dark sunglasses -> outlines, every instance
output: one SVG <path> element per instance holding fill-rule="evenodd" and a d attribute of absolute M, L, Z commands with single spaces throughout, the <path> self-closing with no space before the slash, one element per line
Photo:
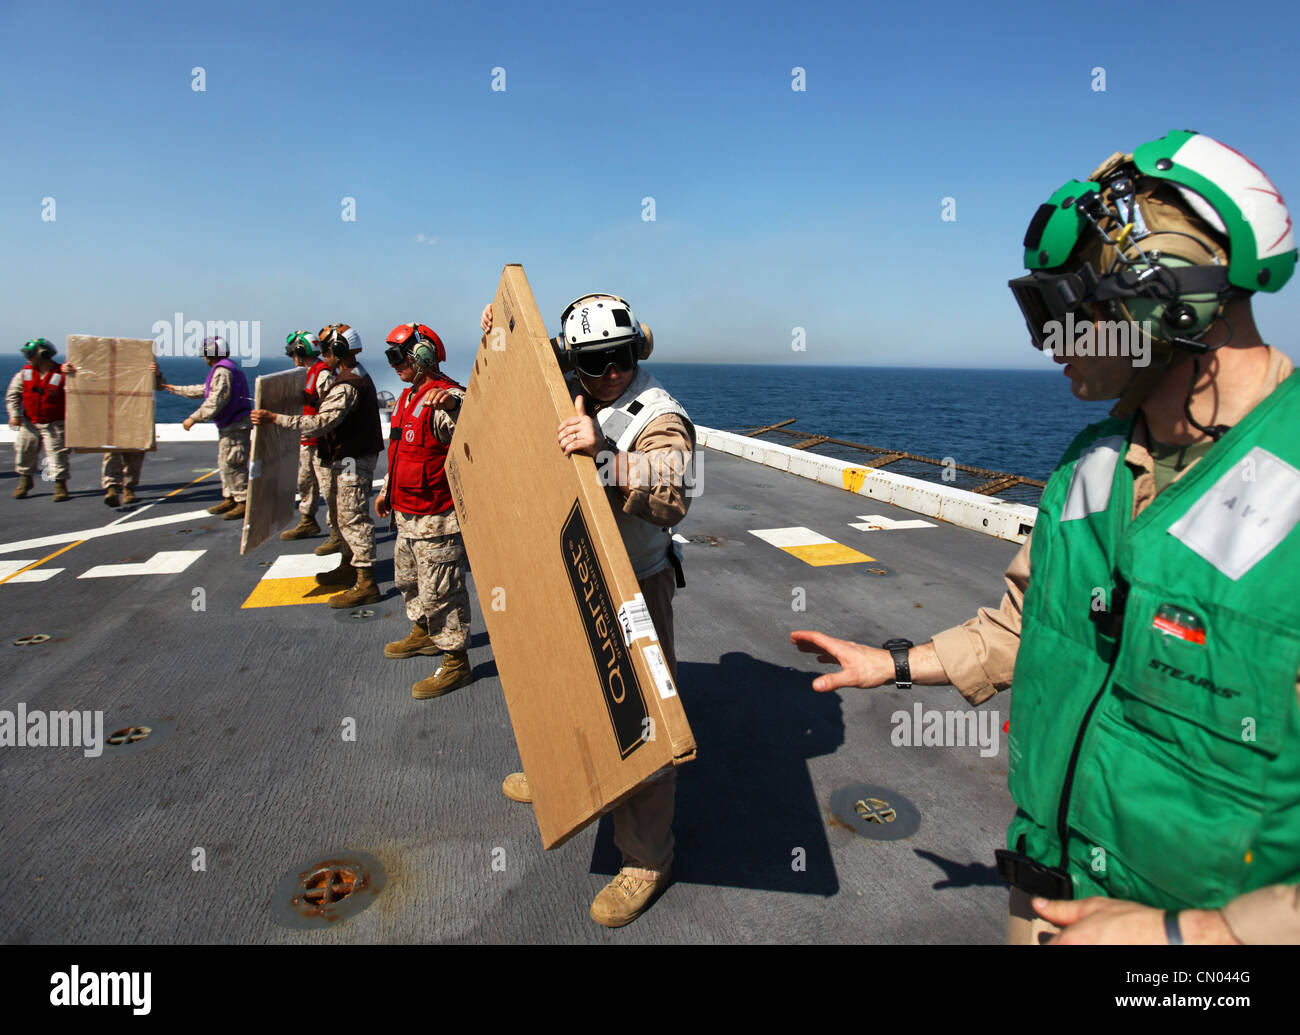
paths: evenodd
<path fill-rule="evenodd" d="M 590 377 L 597 378 L 603 376 L 611 366 L 615 367 L 621 372 L 631 371 L 636 366 L 636 359 L 632 345 L 627 343 L 596 350 L 584 350 L 573 354 L 574 366 L 582 373 Z"/>

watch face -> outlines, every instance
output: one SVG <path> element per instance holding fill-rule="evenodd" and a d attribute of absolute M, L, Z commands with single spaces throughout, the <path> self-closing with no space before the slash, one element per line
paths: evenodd
<path fill-rule="evenodd" d="M 914 644 L 908 640 L 899 638 L 889 640 L 882 644 L 882 649 L 889 650 L 904 648 L 910 649 Z"/>

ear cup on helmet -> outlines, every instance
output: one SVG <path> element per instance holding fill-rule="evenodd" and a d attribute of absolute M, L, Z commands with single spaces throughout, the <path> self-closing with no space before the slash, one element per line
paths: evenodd
<path fill-rule="evenodd" d="M 642 339 L 639 349 L 639 360 L 647 360 L 652 353 L 654 344 L 652 331 L 645 323 L 637 324 L 642 334 Z"/>

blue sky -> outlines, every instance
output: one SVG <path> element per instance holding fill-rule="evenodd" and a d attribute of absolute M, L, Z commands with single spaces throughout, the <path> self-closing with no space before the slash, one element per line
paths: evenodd
<path fill-rule="evenodd" d="M 381 338 L 394 323 L 417 319 L 436 328 L 450 347 L 449 372 L 464 377 L 478 319 L 505 262 L 523 262 L 551 331 L 565 302 L 590 289 L 623 294 L 654 331 L 662 360 L 992 367 L 1040 367 L 1005 281 L 1022 273 L 1020 239 L 1035 207 L 1070 176 L 1084 177 L 1103 157 L 1178 128 L 1201 129 L 1252 157 L 1294 205 L 1300 204 L 1300 119 L 1294 99 L 1298 15 L 1279 2 L 1243 8 L 1190 2 L 1153 10 L 1106 2 L 1089 5 L 662 3 L 609 10 L 604 4 L 262 3 L 5 3 L 0 6 L 0 136 L 7 156 L 0 166 L 0 349 L 40 334 L 60 343 L 69 332 L 148 337 L 157 319 L 260 320 L 263 350 L 274 350 L 292 328 L 345 320 L 361 330 L 370 368 L 382 367 Z M 1264 336 L 1297 357 L 1300 280 L 1255 305 Z M 792 328 L 806 328 L 807 351 L 791 352 Z M 341 220 L 343 198 L 355 198 L 356 221 Z M 805 69 L 806 91 L 790 89 L 795 66 Z M 956 221 L 940 219 L 945 197 L 955 199 Z M 206 90 L 192 90 L 192 68 L 203 67 Z M 56 220 L 41 220 L 45 197 L 55 198 Z M 655 221 L 643 221 L 643 197 L 654 197 Z M 505 91 L 492 90 L 493 68 L 505 69 Z M 1093 90 L 1096 67 L 1105 68 L 1105 92 Z"/>

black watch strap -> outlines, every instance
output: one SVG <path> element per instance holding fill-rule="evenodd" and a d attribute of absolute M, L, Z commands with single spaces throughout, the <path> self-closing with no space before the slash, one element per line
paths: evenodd
<path fill-rule="evenodd" d="M 912 684 L 908 656 L 908 652 L 914 644 L 909 640 L 898 638 L 888 640 L 882 644 L 882 649 L 888 650 L 893 658 L 895 666 L 895 680 L 896 686 L 902 689 L 911 688 Z"/>

